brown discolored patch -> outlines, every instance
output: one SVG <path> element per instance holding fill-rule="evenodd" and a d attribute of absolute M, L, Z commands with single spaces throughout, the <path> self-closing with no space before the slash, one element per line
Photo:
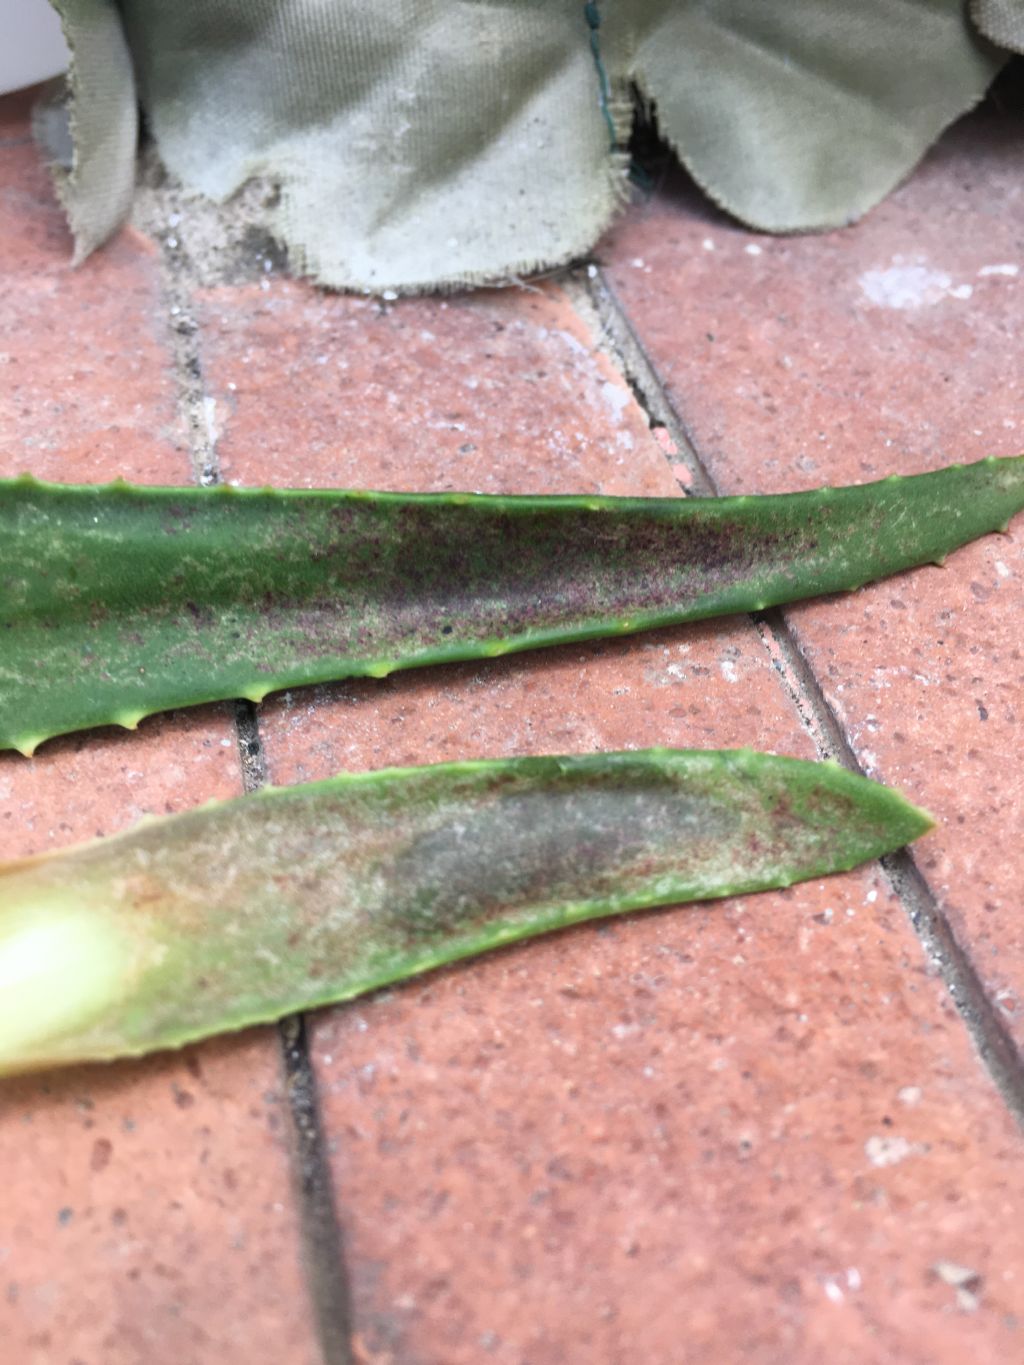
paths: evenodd
<path fill-rule="evenodd" d="M 99 1172 L 105 1169 L 109 1165 L 113 1151 L 113 1144 L 109 1139 L 99 1138 L 94 1142 L 90 1158 L 90 1169 L 94 1172 Z"/>

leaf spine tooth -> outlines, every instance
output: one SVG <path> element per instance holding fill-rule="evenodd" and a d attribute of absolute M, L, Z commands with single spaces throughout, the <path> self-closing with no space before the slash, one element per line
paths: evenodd
<path fill-rule="evenodd" d="M 483 651 L 485 657 L 494 658 L 499 657 L 508 652 L 508 648 L 507 644 L 499 640 L 486 642 Z"/>
<path fill-rule="evenodd" d="M 394 670 L 394 665 L 391 661 L 383 660 L 368 665 L 366 671 L 368 676 L 379 679 L 385 678 Z"/>
<path fill-rule="evenodd" d="M 265 690 L 253 689 L 243 692 L 244 698 L 252 704 L 257 705 L 261 704 L 267 694 Z"/>

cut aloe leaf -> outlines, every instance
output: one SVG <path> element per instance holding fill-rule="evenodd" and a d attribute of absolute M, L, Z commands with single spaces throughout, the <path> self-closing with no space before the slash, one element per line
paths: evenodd
<path fill-rule="evenodd" d="M 932 822 L 898 794 L 838 767 L 748 752 L 650 750 L 615 754 L 473 762 L 345 776 L 306 786 L 271 790 L 140 825 L 131 832 L 55 854 L 0 866 L 0 1073 L 81 1060 L 133 1055 L 347 998 L 493 947 L 591 918 L 643 907 L 752 892 L 850 868 L 920 836 Z"/>
<path fill-rule="evenodd" d="M 29 754 L 48 737 L 108 722 L 132 728 L 153 711 L 238 696 L 257 701 L 274 689 L 356 675 L 383 676 L 399 668 L 473 658 L 749 610 L 844 589 L 944 556 L 966 541 L 1004 525 L 1024 504 L 1024 456 L 859 486 L 788 495 L 686 500 L 448 495 L 49 485 L 26 478 L 0 482 L 0 746 Z"/>

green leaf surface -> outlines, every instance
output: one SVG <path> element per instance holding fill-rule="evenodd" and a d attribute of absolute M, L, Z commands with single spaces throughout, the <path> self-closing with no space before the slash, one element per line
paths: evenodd
<path fill-rule="evenodd" d="M 928 561 L 940 562 L 956 546 L 1002 526 L 1024 505 L 1024 456 L 858 486 L 786 495 L 687 500 L 447 495 L 49 485 L 25 477 L 0 483 L 0 746 L 28 754 L 51 736 L 110 722 L 133 728 L 141 718 L 160 710 L 238 696 L 257 701 L 274 689 L 446 661 L 486 658 L 518 650 L 750 610 L 846 589 Z"/>
<path fill-rule="evenodd" d="M 898 794 L 836 766 L 742 751 L 653 751 L 473 762 L 376 772 L 268 791 L 142 824 L 130 832 L 63 852 L 0 866 L 0 1073 L 78 1060 L 133 1055 L 350 997 L 454 960 L 582 920 L 650 906 L 754 892 L 849 868 L 919 837 L 932 822 Z"/>

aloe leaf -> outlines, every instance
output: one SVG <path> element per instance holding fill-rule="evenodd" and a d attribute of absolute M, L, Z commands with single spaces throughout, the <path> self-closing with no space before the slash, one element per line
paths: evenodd
<path fill-rule="evenodd" d="M 1024 456 L 859 486 L 787 495 L 692 500 L 485 496 L 104 486 L 78 487 L 37 483 L 29 477 L 0 482 L 0 746 L 29 754 L 47 737 L 109 722 L 132 728 L 154 711 L 237 696 L 259 701 L 271 690 L 354 675 L 384 676 L 397 668 L 473 658 L 748 610 L 846 589 L 943 556 L 965 542 L 1005 524 L 1024 504 Z"/>
<path fill-rule="evenodd" d="M 586 919 L 649 906 L 753 892 L 852 867 L 919 836 L 932 822 L 899 794 L 836 766 L 742 751 L 663 750 L 470 762 L 344 776 L 305 786 L 270 790 L 142 824 L 128 833 L 46 856 L 0 865 L 0 1072 L 145 1052 L 352 996 L 496 946 Z"/>

